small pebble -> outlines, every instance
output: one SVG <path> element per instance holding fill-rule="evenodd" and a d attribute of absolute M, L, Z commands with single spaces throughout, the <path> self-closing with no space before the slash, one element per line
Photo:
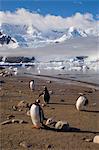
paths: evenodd
<path fill-rule="evenodd" d="M 50 79 L 49 81 L 45 82 L 47 83 L 51 83 Z"/>
<path fill-rule="evenodd" d="M 50 95 L 54 93 L 53 92 L 52 90 L 50 91 L 49 92 Z"/>
<path fill-rule="evenodd" d="M 25 148 L 28 148 L 32 146 L 32 144 L 29 144 L 24 141 L 20 143 L 20 147 L 21 146 Z"/>
<path fill-rule="evenodd" d="M 12 109 L 15 111 L 17 111 L 17 106 L 12 106 Z"/>
<path fill-rule="evenodd" d="M 59 101 L 64 102 L 64 100 L 62 99 Z"/>
<path fill-rule="evenodd" d="M 17 110 L 20 112 L 23 110 L 21 109 Z"/>
<path fill-rule="evenodd" d="M 48 149 L 54 148 L 53 147 L 53 145 L 49 144 L 45 147 Z"/>
<path fill-rule="evenodd" d="M 10 115 L 6 118 L 9 119 L 16 117 L 13 115 Z"/>
<path fill-rule="evenodd" d="M 28 111 L 26 112 L 27 116 L 30 116 L 30 111 Z"/>
<path fill-rule="evenodd" d="M 42 107 L 45 107 L 46 105 L 47 104 L 42 104 Z"/>
<path fill-rule="evenodd" d="M 88 142 L 92 142 L 94 140 L 90 139 L 87 139 L 84 141 Z"/>
<path fill-rule="evenodd" d="M 92 142 L 93 140 L 89 138 L 85 138 L 85 141 L 88 142 Z"/>

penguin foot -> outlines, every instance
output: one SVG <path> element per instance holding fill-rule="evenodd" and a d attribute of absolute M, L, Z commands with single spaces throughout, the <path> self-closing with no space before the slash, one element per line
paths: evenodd
<path fill-rule="evenodd" d="M 33 128 L 37 129 L 40 129 L 40 126 L 37 126 L 33 125 L 32 128 L 35 129 Z"/>

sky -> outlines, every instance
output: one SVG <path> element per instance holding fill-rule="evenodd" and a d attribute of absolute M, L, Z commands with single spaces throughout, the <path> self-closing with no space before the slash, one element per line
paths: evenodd
<path fill-rule="evenodd" d="M 3 11 L 11 11 L 13 12 L 20 8 L 24 8 L 28 10 L 29 11 L 34 12 L 32 11 L 37 12 L 42 15 L 46 15 L 48 14 L 58 16 L 66 17 L 71 16 L 75 14 L 77 12 L 84 14 L 85 13 L 89 13 L 93 14 L 93 16 L 96 20 L 97 18 L 98 13 L 99 15 L 99 0 L 0 0 L 0 10 Z"/>

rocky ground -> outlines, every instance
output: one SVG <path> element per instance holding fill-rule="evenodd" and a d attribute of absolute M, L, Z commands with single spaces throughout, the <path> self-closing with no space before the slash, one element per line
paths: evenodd
<path fill-rule="evenodd" d="M 25 149 L 34 150 L 45 150 L 49 149 L 54 150 L 99 150 L 99 144 L 93 143 L 93 139 L 95 135 L 99 134 L 99 91 L 91 88 L 79 86 L 60 83 L 53 81 L 51 83 L 46 80 L 36 79 L 30 77 L 0 77 L 0 81 L 4 81 L 4 83 L 1 83 L 0 90 L 0 132 L 1 150 L 21 150 Z M 39 94 L 43 89 L 44 84 L 48 87 L 48 90 L 52 91 L 50 102 L 51 103 L 44 107 L 43 108 L 46 118 L 55 117 L 55 120 L 63 120 L 68 121 L 69 125 L 73 128 L 73 131 L 63 132 L 62 131 L 58 132 L 51 129 L 32 129 L 32 123 L 30 117 L 26 114 L 30 107 L 27 107 L 37 99 Z M 80 92 L 85 93 L 89 100 L 89 105 L 86 111 L 82 111 L 80 112 L 76 110 L 75 105 L 76 100 L 78 97 Z M 34 93 L 29 88 L 29 80 L 34 79 L 36 85 Z M 20 101 L 24 102 L 24 106 L 19 106 Z M 42 98 L 40 98 L 42 104 L 43 102 Z M 4 121 L 8 121 L 5 124 Z"/>

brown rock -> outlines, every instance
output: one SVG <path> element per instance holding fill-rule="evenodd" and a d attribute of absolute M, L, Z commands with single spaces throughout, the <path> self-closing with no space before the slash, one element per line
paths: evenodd
<path fill-rule="evenodd" d="M 17 106 L 12 106 L 12 109 L 15 111 L 17 111 Z"/>
<path fill-rule="evenodd" d="M 45 148 L 49 149 L 53 148 L 53 145 L 49 144 L 45 146 L 47 147 Z"/>
<path fill-rule="evenodd" d="M 47 81 L 45 82 L 47 83 L 51 83 L 53 82 L 49 80 Z"/>
<path fill-rule="evenodd" d="M 7 120 L 3 122 L 2 121 L 1 125 L 9 124 L 13 122 L 11 120 Z"/>
<path fill-rule="evenodd" d="M 52 90 L 50 91 L 49 92 L 50 95 L 54 93 L 53 92 Z"/>
<path fill-rule="evenodd" d="M 64 100 L 62 99 L 59 101 L 64 102 Z"/>
<path fill-rule="evenodd" d="M 93 140 L 93 142 L 99 144 L 99 135 L 96 135 Z"/>
<path fill-rule="evenodd" d="M 45 107 L 46 105 L 47 104 L 42 104 L 42 107 Z"/>
<path fill-rule="evenodd" d="M 93 140 L 89 138 L 86 138 L 85 141 L 88 142 L 92 142 Z"/>
<path fill-rule="evenodd" d="M 21 112 L 22 111 L 21 107 L 18 111 Z"/>
<path fill-rule="evenodd" d="M 21 119 L 12 119 L 12 123 L 17 123 L 22 124 L 23 123 L 27 123 L 27 122 Z"/>
<path fill-rule="evenodd" d="M 6 118 L 9 119 L 16 117 L 13 115 L 10 115 Z"/>
<path fill-rule="evenodd" d="M 28 111 L 26 112 L 27 116 L 30 116 L 30 111 Z"/>
<path fill-rule="evenodd" d="M 58 121 L 55 125 L 55 129 L 68 130 L 69 130 L 69 126 L 68 122 L 64 121 Z"/>
<path fill-rule="evenodd" d="M 28 107 L 28 103 L 27 103 L 23 100 L 19 102 L 17 106 L 18 108 L 22 107 L 20 108 L 27 108 Z"/>
<path fill-rule="evenodd" d="M 27 143 L 24 141 L 20 143 L 20 147 L 21 146 L 25 148 L 28 148 L 32 146 L 32 145 Z"/>

